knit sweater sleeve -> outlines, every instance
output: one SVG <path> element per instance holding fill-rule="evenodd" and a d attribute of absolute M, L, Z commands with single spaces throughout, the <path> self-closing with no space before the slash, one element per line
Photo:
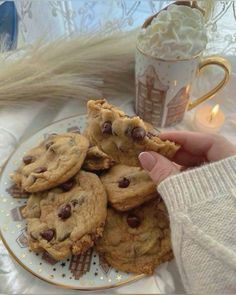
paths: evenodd
<path fill-rule="evenodd" d="M 161 194 L 167 206 L 170 218 L 173 251 L 185 288 L 188 293 L 203 293 L 207 294 L 212 293 L 222 294 L 229 293 L 236 293 L 236 156 L 226 159 L 191 170 L 182 173 L 168 178 L 159 185 L 158 190 Z"/>

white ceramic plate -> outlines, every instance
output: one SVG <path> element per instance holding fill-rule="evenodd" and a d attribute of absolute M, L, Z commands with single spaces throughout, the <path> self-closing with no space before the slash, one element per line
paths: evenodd
<path fill-rule="evenodd" d="M 13 198 L 19 193 L 12 186 L 10 175 L 20 164 L 25 152 L 36 145 L 51 133 L 59 133 L 76 129 L 82 130 L 85 124 L 86 116 L 76 116 L 56 122 L 40 131 L 20 145 L 7 163 L 1 177 L 0 186 L 0 214 L 1 236 L 4 244 L 10 253 L 22 267 L 38 277 L 46 281 L 56 285 L 68 288 L 84 290 L 95 290 L 109 288 L 119 286 L 138 279 L 145 275 L 136 275 L 120 272 L 112 268 L 104 262 L 103 258 L 98 255 L 95 251 L 91 250 L 82 255 L 72 256 L 63 261 L 56 262 L 45 253 L 34 253 L 29 250 L 27 246 L 26 231 L 26 223 L 21 214 L 21 210 L 24 206 L 26 202 L 27 198 Z"/>

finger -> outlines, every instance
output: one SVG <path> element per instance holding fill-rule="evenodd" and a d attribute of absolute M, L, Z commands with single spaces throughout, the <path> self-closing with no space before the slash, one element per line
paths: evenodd
<path fill-rule="evenodd" d="M 208 134 L 201 133 L 195 132 L 181 131 L 178 131 L 174 132 L 169 132 L 163 133 L 159 135 L 162 140 L 170 140 L 181 145 L 182 149 L 186 151 L 190 154 L 197 156 L 206 156 L 208 152 L 211 148 L 215 141 L 215 136 Z"/>
<path fill-rule="evenodd" d="M 153 181 L 157 184 L 161 183 L 162 181 L 168 177 L 177 173 L 179 173 L 179 171 L 176 166 L 170 161 L 166 158 L 161 155 L 154 152 L 143 152 L 139 155 L 139 159 L 143 168 L 148 172 Z"/>
<path fill-rule="evenodd" d="M 189 153 L 181 148 L 180 148 L 175 155 L 172 160 L 174 162 L 180 165 L 188 167 L 194 166 L 198 166 L 204 162 L 207 162 L 206 158 L 203 156 L 199 156 L 193 155 Z"/>
<path fill-rule="evenodd" d="M 169 139 L 181 145 L 181 150 L 184 151 L 193 156 L 199 156 L 199 161 L 201 160 L 200 156 L 201 157 L 206 160 L 211 161 L 217 161 L 236 154 L 236 146 L 231 143 L 225 138 L 221 136 L 217 135 L 200 133 L 194 132 L 176 131 L 178 132 L 170 132 L 164 133 L 159 135 L 161 139 L 165 140 Z M 177 159 L 179 156 L 177 151 Z"/>
<path fill-rule="evenodd" d="M 231 156 L 236 155 L 236 146 L 231 143 L 223 137 L 219 136 L 218 136 L 215 141 L 215 142 L 209 150 L 208 149 L 207 157 L 209 161 L 215 161 L 223 159 Z"/>

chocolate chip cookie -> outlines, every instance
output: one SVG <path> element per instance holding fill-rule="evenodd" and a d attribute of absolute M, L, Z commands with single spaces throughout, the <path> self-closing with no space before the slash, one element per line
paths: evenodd
<path fill-rule="evenodd" d="M 168 141 L 163 141 L 154 133 L 149 131 L 150 127 L 145 124 L 142 119 L 137 116 L 130 117 L 124 114 L 124 112 L 114 106 L 108 104 L 106 100 L 90 100 L 87 105 L 88 113 L 88 125 L 84 133 L 89 139 L 92 144 L 97 146 L 119 163 L 134 166 L 139 166 L 140 164 L 138 158 L 139 153 L 146 150 L 157 152 L 171 159 L 179 148 L 179 146 L 172 142 Z"/>
<path fill-rule="evenodd" d="M 28 192 L 38 192 L 50 189 L 66 181 L 78 172 L 84 161 L 89 145 L 88 140 L 82 135 L 74 133 L 65 133 L 60 135 L 54 134 L 51 135 L 37 146 L 26 153 L 22 160 L 22 164 L 17 171 L 13 174 L 12 179 L 17 186 Z"/>
<path fill-rule="evenodd" d="M 73 187 L 67 186 L 59 188 L 55 188 L 47 192 L 32 194 L 28 200 L 24 213 L 27 219 L 28 244 L 31 250 L 36 251 L 46 250 L 54 259 L 61 260 L 72 254 L 78 254 L 83 252 L 94 245 L 94 241 L 102 235 L 107 212 L 107 197 L 103 186 L 98 176 L 90 172 L 80 171 L 75 177 Z"/>
<path fill-rule="evenodd" d="M 106 189 L 108 196 L 108 200 L 112 207 L 118 210 L 125 211 L 137 207 L 143 203 L 148 201 L 153 198 L 157 197 L 156 185 L 153 182 L 147 173 L 139 167 L 134 167 L 118 164 L 113 167 L 106 173 L 101 176 L 101 180 Z"/>
<path fill-rule="evenodd" d="M 82 168 L 88 171 L 93 171 L 106 170 L 113 166 L 115 163 L 115 162 L 112 158 L 102 151 L 96 146 L 93 146 L 89 148 L 84 162 Z"/>
<path fill-rule="evenodd" d="M 109 208 L 107 218 L 105 229 L 102 238 L 97 241 L 96 249 L 103 255 L 105 259 L 112 267 L 125 272 L 152 274 L 158 265 L 173 258 L 171 247 L 169 222 L 166 209 L 163 201 L 154 200 L 145 204 L 140 207 L 129 212 L 121 213 Z"/>

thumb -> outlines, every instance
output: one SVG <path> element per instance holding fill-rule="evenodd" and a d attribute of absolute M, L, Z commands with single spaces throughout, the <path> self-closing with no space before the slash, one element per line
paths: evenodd
<path fill-rule="evenodd" d="M 149 174 L 153 181 L 157 184 L 161 182 L 169 176 L 179 173 L 179 171 L 177 167 L 169 160 L 163 156 L 157 153 L 153 152 L 143 152 L 139 154 L 139 160 L 142 166 Z"/>

